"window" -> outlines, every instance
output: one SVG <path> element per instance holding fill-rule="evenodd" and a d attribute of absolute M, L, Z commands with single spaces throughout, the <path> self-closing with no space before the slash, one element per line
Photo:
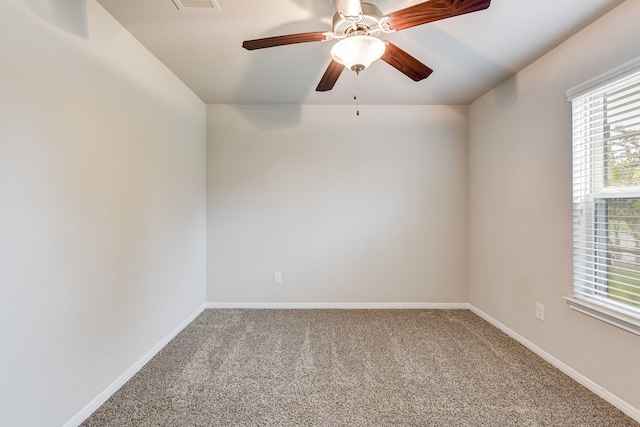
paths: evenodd
<path fill-rule="evenodd" d="M 568 92 L 573 108 L 573 255 L 574 297 L 567 299 L 573 308 L 634 332 L 640 334 L 640 59 L 580 87 Z"/>

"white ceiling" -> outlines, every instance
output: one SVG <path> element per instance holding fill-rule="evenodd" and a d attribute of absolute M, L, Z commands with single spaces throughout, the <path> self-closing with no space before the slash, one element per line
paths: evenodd
<path fill-rule="evenodd" d="M 331 19 L 336 10 L 331 0 L 216 0 L 222 9 L 177 9 L 172 0 L 98 0 L 119 22 L 208 104 L 352 104 L 354 91 L 358 92 L 360 104 L 468 104 L 624 0 L 493 0 L 489 9 L 388 34 L 386 38 L 432 68 L 435 73 L 417 84 L 382 61 L 377 61 L 356 78 L 355 73 L 345 70 L 332 91 L 318 93 L 315 89 L 330 60 L 331 42 L 315 42 L 250 51 L 241 48 L 244 40 L 295 33 L 331 30 Z M 416 0 L 369 0 L 386 14 L 420 2 Z"/>

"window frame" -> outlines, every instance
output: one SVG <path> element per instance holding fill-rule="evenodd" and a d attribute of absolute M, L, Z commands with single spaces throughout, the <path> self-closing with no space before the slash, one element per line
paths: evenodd
<path fill-rule="evenodd" d="M 607 104 L 606 95 L 594 93 L 608 85 L 640 72 L 640 57 L 633 60 L 567 91 L 567 98 L 571 102 L 580 97 L 593 93 L 593 97 L 588 104 L 602 107 L 602 121 L 594 127 L 590 125 L 587 135 L 579 138 L 581 144 L 587 144 L 587 151 L 598 153 L 592 157 L 596 166 L 587 166 L 581 158 L 577 161 L 574 152 L 573 169 L 574 182 L 573 187 L 573 264 L 574 276 L 572 297 L 563 297 L 572 309 L 636 334 L 640 335 L 640 310 L 632 305 L 605 296 L 597 295 L 600 282 L 607 293 L 610 287 L 607 277 L 609 272 L 607 267 L 593 269 L 594 258 L 609 259 L 612 251 L 606 248 L 609 231 L 608 202 L 614 199 L 640 199 L 640 187 L 607 187 L 605 183 L 605 155 L 606 143 L 610 130 L 607 123 Z M 594 294 L 586 295 L 584 288 L 583 280 L 575 278 L 580 269 L 592 273 Z M 585 238 L 584 243 L 576 244 L 578 238 Z M 572 124 L 576 119 L 576 113 L 572 111 Z M 605 214 L 605 222 L 597 217 Z M 578 138 L 573 135 L 574 147 Z M 599 229 L 598 224 L 604 224 L 603 229 Z M 591 120 L 594 114 L 587 115 Z M 586 115 L 579 115 L 581 120 Z"/>

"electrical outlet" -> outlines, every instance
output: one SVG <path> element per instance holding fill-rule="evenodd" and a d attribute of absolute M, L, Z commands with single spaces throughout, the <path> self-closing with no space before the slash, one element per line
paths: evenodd
<path fill-rule="evenodd" d="M 544 305 L 539 303 L 536 303 L 536 316 L 539 320 L 544 321 Z"/>
<path fill-rule="evenodd" d="M 281 284 L 282 282 L 282 273 L 280 272 L 274 272 L 274 284 Z"/>

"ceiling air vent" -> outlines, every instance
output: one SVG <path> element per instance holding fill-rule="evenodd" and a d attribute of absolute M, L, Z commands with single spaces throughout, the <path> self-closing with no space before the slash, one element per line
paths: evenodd
<path fill-rule="evenodd" d="M 173 0 L 173 4 L 174 3 L 178 9 L 191 8 L 213 8 L 219 11 L 221 10 L 217 0 Z"/>

